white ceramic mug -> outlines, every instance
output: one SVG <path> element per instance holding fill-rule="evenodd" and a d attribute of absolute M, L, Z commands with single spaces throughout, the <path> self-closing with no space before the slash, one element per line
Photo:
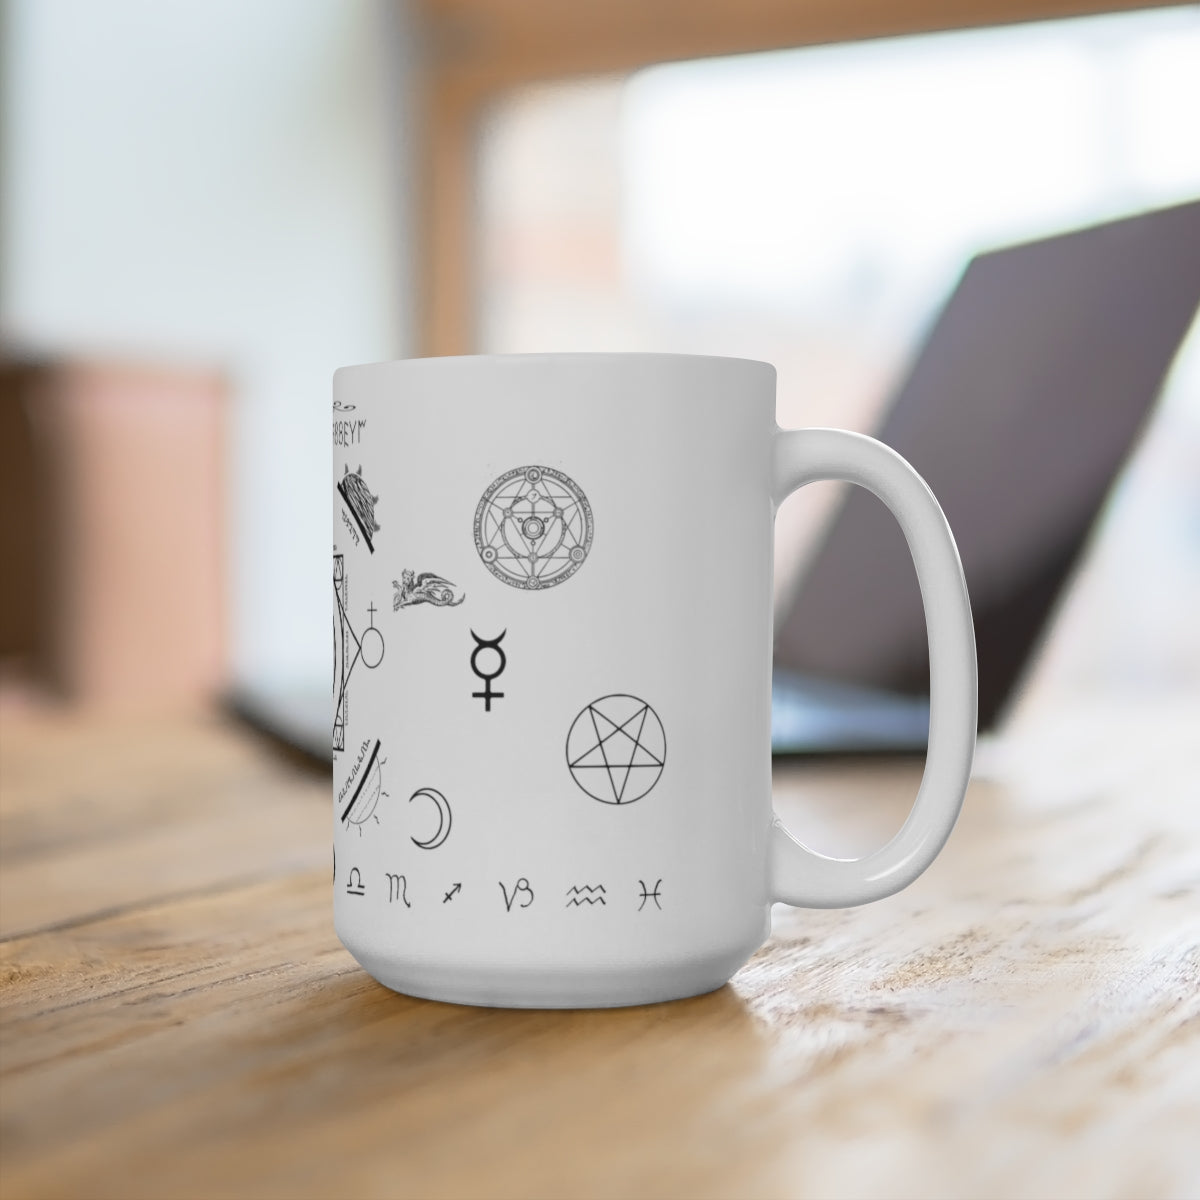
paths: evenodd
<path fill-rule="evenodd" d="M 765 939 L 772 901 L 815 907 L 853 906 L 889 895 L 913 881 L 939 853 L 959 813 L 972 761 L 977 720 L 973 626 L 957 549 L 936 499 L 907 462 L 873 439 L 837 430 L 780 431 L 775 422 L 775 369 L 764 362 L 649 353 L 429 358 L 342 368 L 334 379 L 334 909 L 338 937 L 373 977 L 402 993 L 460 1003 L 531 1007 L 616 1006 L 686 997 L 722 986 Z M 801 846 L 772 815 L 770 745 L 773 512 L 790 491 L 817 479 L 843 479 L 875 491 L 898 518 L 914 560 L 926 609 L 932 683 L 929 752 L 920 792 L 905 826 L 885 847 L 860 860 L 832 860 Z"/>

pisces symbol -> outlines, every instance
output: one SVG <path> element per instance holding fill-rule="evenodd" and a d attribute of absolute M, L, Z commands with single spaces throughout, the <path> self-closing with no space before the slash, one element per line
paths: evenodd
<path fill-rule="evenodd" d="M 661 911 L 662 907 L 660 900 L 660 890 L 662 879 L 660 878 L 655 883 L 653 889 L 648 889 L 644 880 L 639 879 L 639 883 L 641 890 L 641 903 L 638 909 L 639 912 L 644 909 L 648 901 L 653 900 L 657 908 Z"/>
<path fill-rule="evenodd" d="M 480 638 L 472 629 L 470 634 L 477 644 L 470 655 L 470 664 L 472 672 L 484 682 L 484 691 L 472 693 L 472 698 L 478 698 L 484 701 L 486 712 L 490 712 L 492 700 L 504 697 L 504 693 L 492 690 L 492 682 L 506 670 L 506 655 L 500 645 L 506 635 L 507 629 L 493 639 Z M 497 656 L 494 671 L 481 670 L 478 661 L 479 654 L 486 650 L 492 650 Z"/>
<path fill-rule="evenodd" d="M 527 878 L 521 877 L 516 881 L 510 894 L 503 882 L 499 882 L 506 907 L 506 911 L 510 912 L 517 898 L 522 892 L 528 897 L 516 906 L 520 908 L 527 908 L 533 903 L 534 894 Z"/>

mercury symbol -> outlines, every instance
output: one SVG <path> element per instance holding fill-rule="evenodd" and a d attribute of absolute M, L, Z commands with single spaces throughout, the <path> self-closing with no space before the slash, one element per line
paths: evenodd
<path fill-rule="evenodd" d="M 489 639 L 481 638 L 472 630 L 469 630 L 476 644 L 470 656 L 471 671 L 484 682 L 484 690 L 472 693 L 472 698 L 483 699 L 486 712 L 490 712 L 492 700 L 504 697 L 504 692 L 492 691 L 492 682 L 502 674 L 506 668 L 506 655 L 500 644 L 506 635 L 507 629 L 496 637 Z M 485 659 L 484 666 L 480 667 L 479 658 L 486 651 L 493 651 L 496 659 Z"/>

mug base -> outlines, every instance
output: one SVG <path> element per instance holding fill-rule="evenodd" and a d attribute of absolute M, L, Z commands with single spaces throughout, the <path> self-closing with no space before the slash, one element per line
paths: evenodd
<path fill-rule="evenodd" d="M 407 963 L 351 950 L 355 958 L 377 981 L 390 989 L 411 997 L 461 1005 L 522 1009 L 584 1009 L 634 1006 L 688 998 L 710 992 L 723 986 L 750 955 L 743 951 L 707 960 L 681 964 L 583 969 L 543 969 L 466 968 Z"/>

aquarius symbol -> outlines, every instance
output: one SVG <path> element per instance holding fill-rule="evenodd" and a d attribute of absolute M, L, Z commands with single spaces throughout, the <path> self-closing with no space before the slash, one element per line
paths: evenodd
<path fill-rule="evenodd" d="M 504 693 L 492 691 L 492 681 L 501 675 L 506 667 L 506 656 L 500 644 L 506 635 L 507 629 L 493 639 L 482 639 L 471 630 L 471 635 L 477 644 L 469 657 L 472 672 L 485 683 L 484 691 L 472 693 L 472 698 L 484 699 L 485 711 L 490 712 L 492 700 L 504 697 Z M 493 672 L 488 673 L 480 669 L 477 660 L 481 652 L 487 650 L 493 650 L 498 657 L 498 664 Z"/>
<path fill-rule="evenodd" d="M 503 882 L 499 882 L 506 906 L 506 911 L 510 912 L 518 895 L 523 892 L 529 898 L 516 906 L 520 908 L 527 908 L 533 903 L 534 894 L 527 878 L 521 877 L 515 882 L 511 895 Z"/>
<path fill-rule="evenodd" d="M 606 907 L 605 890 L 604 885 L 575 885 L 568 889 L 566 907 L 579 907 L 585 904 L 590 906 L 598 904 Z"/>
<path fill-rule="evenodd" d="M 348 880 L 346 892 L 351 895 L 362 896 L 365 894 L 365 889 L 362 879 L 360 870 L 356 867 L 351 869 Z"/>
<path fill-rule="evenodd" d="M 661 911 L 662 907 L 660 901 L 660 890 L 662 879 L 660 878 L 655 883 L 653 890 L 648 890 L 644 880 L 639 879 L 639 883 L 641 890 L 641 902 L 638 911 L 642 911 L 649 900 L 653 900 L 657 908 Z"/>
<path fill-rule="evenodd" d="M 386 873 L 389 886 L 389 904 L 398 899 L 402 900 L 407 909 L 412 907 L 406 896 L 407 884 L 406 876 Z"/>

